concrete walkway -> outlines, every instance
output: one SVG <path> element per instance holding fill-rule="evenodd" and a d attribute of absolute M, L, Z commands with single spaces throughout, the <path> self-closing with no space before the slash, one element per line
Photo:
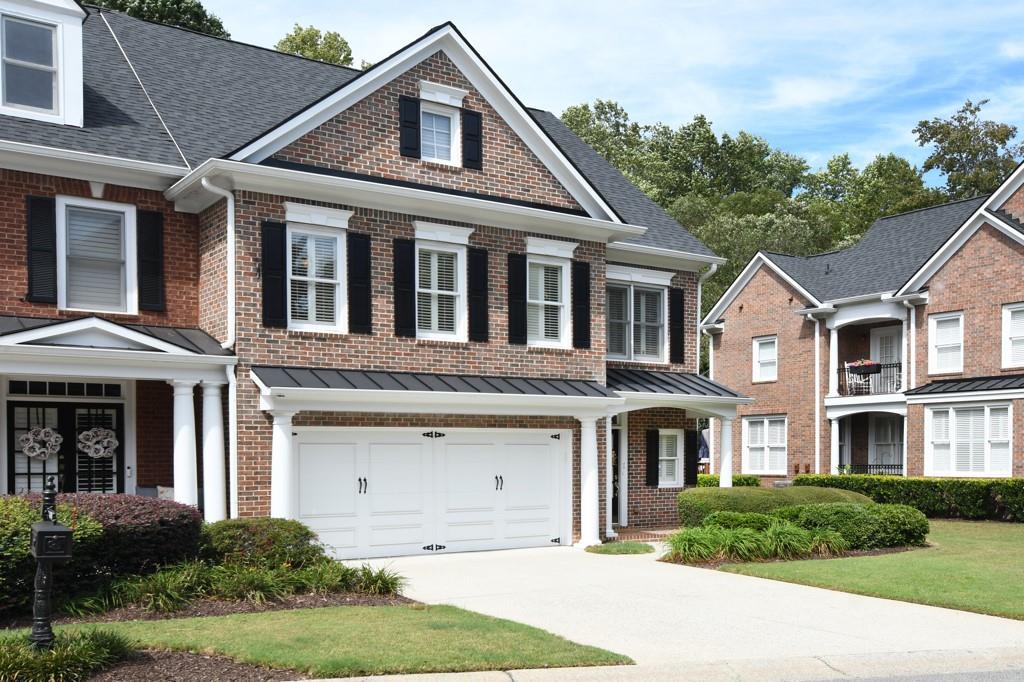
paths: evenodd
<path fill-rule="evenodd" d="M 387 565 L 409 578 L 408 597 L 428 603 L 445 603 L 535 626 L 577 642 L 601 647 L 633 658 L 639 667 L 580 671 L 522 671 L 510 676 L 516 679 L 642 679 L 646 678 L 689 679 L 683 671 L 704 675 L 692 679 L 776 679 L 768 669 L 789 669 L 780 679 L 817 679 L 884 676 L 898 669 L 907 674 L 962 670 L 1024 670 L 1024 622 L 849 594 L 655 561 L 655 555 L 613 556 L 593 555 L 574 548 L 544 548 L 376 560 L 376 566 Z M 740 673 L 744 666 L 763 672 L 751 678 Z M 850 671 L 829 661 L 842 662 Z"/>

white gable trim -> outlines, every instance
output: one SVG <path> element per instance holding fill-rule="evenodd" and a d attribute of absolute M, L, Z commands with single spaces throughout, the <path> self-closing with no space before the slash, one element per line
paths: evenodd
<path fill-rule="evenodd" d="M 587 180 L 580 174 L 499 78 L 464 39 L 455 27 L 449 23 L 429 33 L 356 78 L 330 95 L 302 111 L 231 155 L 229 159 L 257 163 L 329 120 L 438 51 L 444 52 L 502 118 L 525 143 L 589 215 L 617 222 L 623 222 Z"/>
<path fill-rule="evenodd" d="M 0 337 L 0 346 L 40 345 L 51 339 L 57 339 L 71 334 L 89 332 L 99 332 L 121 339 L 130 344 L 143 347 L 147 350 L 175 355 L 195 356 L 196 354 L 181 347 L 103 319 L 94 317 L 87 317 L 47 325 L 13 333 Z M 125 349 L 111 348 L 105 350 L 123 350 Z"/>
<path fill-rule="evenodd" d="M 709 325 L 716 322 L 762 266 L 767 266 L 777 274 L 788 284 L 792 287 L 814 307 L 824 307 L 822 303 L 812 295 L 766 256 L 762 252 L 758 252 L 739 275 L 705 317 L 701 325 Z"/>

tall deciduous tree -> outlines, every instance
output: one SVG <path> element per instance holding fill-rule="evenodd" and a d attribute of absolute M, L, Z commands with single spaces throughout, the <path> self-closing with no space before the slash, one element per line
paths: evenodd
<path fill-rule="evenodd" d="M 221 38 L 229 38 L 230 36 L 217 16 L 207 11 L 199 0 L 96 0 L 90 4 L 123 12 L 131 16 L 149 21 L 181 27 Z"/>
<path fill-rule="evenodd" d="M 323 31 L 313 26 L 302 26 L 296 23 L 293 30 L 278 41 L 275 47 L 278 51 L 289 53 L 320 61 L 343 66 L 350 66 L 353 61 L 352 53 L 350 45 L 339 33 L 331 31 Z"/>

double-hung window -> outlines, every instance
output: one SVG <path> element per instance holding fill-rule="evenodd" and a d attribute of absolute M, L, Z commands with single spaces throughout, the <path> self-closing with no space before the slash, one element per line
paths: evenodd
<path fill-rule="evenodd" d="M 563 347 L 567 347 L 569 335 L 568 284 L 569 260 L 531 256 L 528 261 L 527 272 L 527 336 L 529 345 Z"/>
<path fill-rule="evenodd" d="M 766 336 L 753 339 L 752 347 L 753 357 L 753 374 L 752 378 L 754 382 L 777 381 L 778 349 L 778 341 L 777 336 Z"/>
<path fill-rule="evenodd" d="M 417 242 L 416 302 L 417 338 L 449 340 L 465 340 L 466 330 L 465 317 L 465 248 L 442 244 Z"/>
<path fill-rule="evenodd" d="M 682 460 L 683 432 L 679 430 L 659 430 L 659 487 L 666 487 L 678 486 L 682 485 Z"/>
<path fill-rule="evenodd" d="M 963 371 L 963 312 L 930 315 L 929 319 L 929 374 L 957 373 Z"/>
<path fill-rule="evenodd" d="M 1002 324 L 1003 330 L 1002 350 L 1003 358 L 1002 367 L 1007 368 L 1024 367 L 1024 302 L 1003 306 L 1003 320 Z"/>
<path fill-rule="evenodd" d="M 4 106 L 52 114 L 57 114 L 59 77 L 57 66 L 58 60 L 58 43 L 57 26 L 4 15 L 2 19 L 2 32 L 0 36 L 0 47 L 2 51 L 2 100 Z"/>
<path fill-rule="evenodd" d="M 136 210 L 134 206 L 82 198 L 58 197 L 56 202 L 58 267 L 58 308 L 67 309 L 135 314 L 138 310 L 136 272 Z"/>
<path fill-rule="evenodd" d="M 288 274 L 288 325 L 290 329 L 344 332 L 346 325 L 342 310 L 344 296 L 343 277 L 344 264 L 345 232 L 341 230 L 289 223 L 288 235 L 289 249 Z"/>
<path fill-rule="evenodd" d="M 456 108 L 431 102 L 421 101 L 420 128 L 421 159 L 451 165 L 461 165 L 461 148 L 460 144 L 461 134 L 460 112 Z"/>
<path fill-rule="evenodd" d="M 1011 476 L 1011 407 L 1005 404 L 929 408 L 927 412 L 926 429 L 928 449 L 925 465 L 925 475 L 944 476 Z"/>
<path fill-rule="evenodd" d="M 776 417 L 753 417 L 743 418 L 743 445 L 742 473 L 768 475 L 785 475 L 787 470 L 787 419 L 783 416 Z"/>
<path fill-rule="evenodd" d="M 665 319 L 666 290 L 662 288 L 646 287 L 624 284 L 609 284 L 606 294 L 608 357 L 620 359 L 653 362 L 664 362 L 666 324 Z"/>

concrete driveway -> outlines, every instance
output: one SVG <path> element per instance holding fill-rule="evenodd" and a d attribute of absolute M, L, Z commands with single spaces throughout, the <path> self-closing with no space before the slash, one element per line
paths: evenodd
<path fill-rule="evenodd" d="M 747 659 L 756 660 L 865 658 L 882 661 L 890 654 L 912 654 L 916 658 L 929 658 L 925 652 L 979 662 L 990 654 L 1024 660 L 1024 622 L 855 595 L 655 561 L 656 555 L 610 556 L 589 554 L 574 548 L 544 548 L 401 558 L 375 561 L 376 566 L 389 565 L 409 579 L 408 597 L 428 603 L 444 603 L 532 625 L 576 641 L 628 655 L 642 666 L 689 665 Z"/>

